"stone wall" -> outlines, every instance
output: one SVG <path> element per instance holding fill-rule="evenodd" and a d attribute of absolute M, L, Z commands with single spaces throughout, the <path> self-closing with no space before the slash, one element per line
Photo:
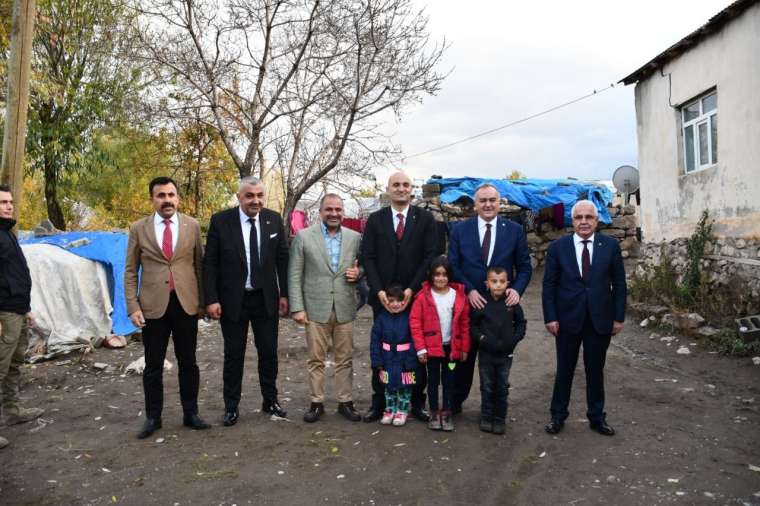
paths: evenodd
<path fill-rule="evenodd" d="M 753 300 L 750 304 L 750 313 L 760 312 L 760 240 L 724 238 L 717 239 L 713 238 L 707 242 L 700 268 L 710 286 L 719 287 L 739 283 L 738 288 Z M 636 276 L 647 280 L 652 274 L 654 267 L 661 265 L 663 254 L 669 258 L 681 281 L 685 272 L 687 263 L 687 238 L 682 238 L 668 242 L 643 244 L 639 261 L 636 270 Z"/>
<path fill-rule="evenodd" d="M 550 222 L 550 216 L 546 217 L 515 205 L 510 204 L 506 199 L 502 199 L 499 214 L 523 225 L 527 233 L 527 239 L 531 252 L 531 259 L 534 267 L 542 264 L 549 245 L 553 240 L 573 232 L 572 226 L 556 230 Z M 638 258 L 640 245 L 637 237 L 637 231 L 638 221 L 636 213 L 636 207 L 632 205 L 616 205 L 608 208 L 613 221 L 609 226 L 600 223 L 598 232 L 615 238 L 620 242 L 623 258 Z M 434 188 L 439 185 L 423 185 L 423 198 L 415 200 L 414 204 L 431 211 L 436 220 L 443 222 L 454 222 L 463 220 L 476 215 L 472 202 L 464 200 L 460 203 L 450 204 L 441 203 Z"/>

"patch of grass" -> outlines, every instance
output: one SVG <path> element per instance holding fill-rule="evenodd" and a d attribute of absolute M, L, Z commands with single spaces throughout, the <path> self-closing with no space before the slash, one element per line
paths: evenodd
<path fill-rule="evenodd" d="M 746 342 L 737 336 L 735 330 L 727 329 L 722 329 L 720 333 L 708 338 L 709 343 L 714 346 L 717 351 L 724 354 L 743 357 L 760 354 L 760 341 Z"/>

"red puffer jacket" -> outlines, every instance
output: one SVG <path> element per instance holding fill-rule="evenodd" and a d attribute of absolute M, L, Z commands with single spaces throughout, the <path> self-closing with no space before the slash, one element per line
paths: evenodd
<path fill-rule="evenodd" d="M 421 289 L 415 297 L 409 318 L 411 333 L 416 351 L 426 349 L 429 357 L 444 357 L 440 323 L 431 288 L 428 282 L 424 282 Z M 454 289 L 456 293 L 451 329 L 451 355 L 450 360 L 461 360 L 461 352 L 469 353 L 470 348 L 470 307 L 464 291 L 464 285 L 457 283 L 450 283 L 450 287 Z"/>

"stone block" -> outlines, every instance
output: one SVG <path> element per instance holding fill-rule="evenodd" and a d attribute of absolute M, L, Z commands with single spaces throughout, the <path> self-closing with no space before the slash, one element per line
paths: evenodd
<path fill-rule="evenodd" d="M 625 237 L 625 230 L 624 230 L 617 228 L 609 228 L 600 230 L 601 234 L 616 238 L 617 239 L 621 239 Z"/>
<path fill-rule="evenodd" d="M 612 223 L 612 228 L 619 228 L 623 229 L 634 228 L 638 225 L 638 221 L 635 215 L 626 215 L 624 216 L 620 216 L 613 218 Z"/>
<path fill-rule="evenodd" d="M 621 214 L 628 215 L 635 215 L 636 211 L 636 208 L 634 204 L 629 204 L 624 206 L 621 210 Z"/>

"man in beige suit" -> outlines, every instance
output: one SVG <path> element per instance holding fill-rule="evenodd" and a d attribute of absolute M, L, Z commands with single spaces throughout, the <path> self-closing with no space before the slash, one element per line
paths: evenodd
<path fill-rule="evenodd" d="M 184 416 L 183 425 L 198 430 L 210 428 L 198 415 L 197 399 L 199 386 L 199 370 L 196 363 L 197 321 L 203 314 L 200 281 L 203 255 L 200 228 L 196 220 L 186 215 L 178 213 L 179 197 L 176 183 L 169 177 L 158 177 L 149 182 L 149 193 L 155 213 L 134 223 L 130 228 L 125 271 L 125 292 L 129 317 L 136 326 L 141 328 L 145 355 L 145 367 L 143 376 L 146 410 L 146 421 L 136 437 L 145 439 L 161 427 L 161 415 L 163 404 L 163 368 L 169 337 L 173 338 L 178 368 L 180 395 Z"/>
<path fill-rule="evenodd" d="M 292 317 L 297 323 L 305 324 L 309 356 L 308 365 L 311 394 L 311 404 L 304 416 L 304 421 L 310 423 L 317 421 L 324 412 L 325 382 L 325 363 L 328 349 L 332 346 L 335 363 L 336 390 L 339 403 L 338 412 L 350 421 L 359 422 L 362 416 L 354 409 L 352 398 L 352 386 L 353 322 L 355 318 L 357 305 L 355 284 L 362 275 L 357 261 L 360 245 L 360 235 L 352 230 L 342 228 L 343 212 L 343 202 L 341 197 L 335 194 L 326 194 L 320 203 L 320 222 L 299 232 L 292 243 L 289 264 L 289 292 Z"/>

